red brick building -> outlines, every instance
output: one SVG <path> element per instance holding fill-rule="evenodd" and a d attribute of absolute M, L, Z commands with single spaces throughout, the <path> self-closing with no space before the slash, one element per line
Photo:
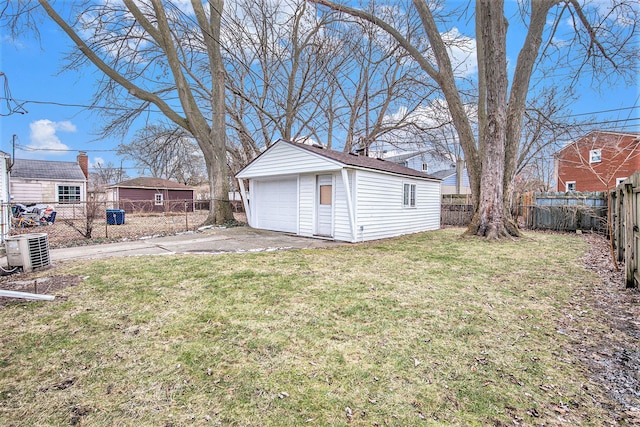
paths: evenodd
<path fill-rule="evenodd" d="M 640 169 L 640 133 L 629 133 L 594 131 L 563 148 L 555 154 L 557 191 L 563 192 L 568 191 L 590 192 L 607 190 L 615 187 L 622 181 Z"/>

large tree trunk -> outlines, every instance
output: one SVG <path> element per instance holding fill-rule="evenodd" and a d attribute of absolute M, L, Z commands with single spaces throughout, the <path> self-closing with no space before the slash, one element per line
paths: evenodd
<path fill-rule="evenodd" d="M 503 191 L 507 118 L 507 88 L 508 84 L 506 60 L 506 38 L 507 22 L 503 15 L 503 2 L 499 0 L 478 0 L 476 10 L 482 46 L 481 55 L 477 61 L 483 65 L 478 68 L 483 72 L 486 85 L 486 111 L 480 115 L 481 139 L 479 146 L 483 148 L 480 153 L 482 166 L 480 178 L 480 192 L 478 200 L 479 204 L 473 219 L 465 234 L 482 236 L 489 238 L 500 238 L 510 235 L 510 228 L 506 224 L 510 216 L 510 212 L 505 212 L 504 195 Z"/>
<path fill-rule="evenodd" d="M 192 4 L 198 23 L 202 30 L 209 57 L 209 68 L 212 78 L 211 103 L 211 126 L 207 129 L 200 115 L 195 117 L 201 120 L 194 121 L 194 125 L 197 129 L 197 138 L 204 138 L 199 143 L 205 154 L 209 179 L 211 200 L 209 215 L 204 224 L 215 224 L 219 225 L 234 219 L 229 200 L 229 184 L 226 143 L 226 123 L 225 118 L 226 112 L 225 95 L 224 66 L 220 49 L 220 42 L 221 14 L 223 10 L 223 0 L 209 0 L 209 7 L 208 20 L 203 8 L 203 3 L 198 0 L 192 0 Z M 186 108 L 187 114 L 191 108 Z"/>

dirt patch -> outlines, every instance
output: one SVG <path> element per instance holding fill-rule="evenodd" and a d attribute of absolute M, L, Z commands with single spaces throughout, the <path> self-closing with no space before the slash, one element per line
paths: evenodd
<path fill-rule="evenodd" d="M 603 403 L 618 423 L 629 425 L 640 425 L 640 292 L 636 289 L 625 289 L 623 266 L 617 272 L 612 262 L 608 240 L 598 234 L 585 234 L 584 239 L 588 242 L 590 249 L 582 260 L 585 266 L 599 275 L 602 280 L 592 288 L 580 287 L 576 289 L 576 293 L 569 311 L 565 313 L 561 327 L 573 340 L 574 346 L 570 351 L 588 370 L 592 382 L 606 392 L 611 399 L 610 403 Z M 587 327 L 581 320 L 589 310 L 591 318 L 596 318 L 599 327 Z"/>
<path fill-rule="evenodd" d="M 0 277 L 0 289 L 5 290 L 53 295 L 60 299 L 60 291 L 70 286 L 74 286 L 80 283 L 82 279 L 78 276 L 72 275 L 55 275 L 40 277 L 34 277 L 34 273 L 20 273 L 12 275 Z M 16 298 L 0 297 L 0 308 L 10 304 L 19 303 L 23 303 L 28 300 Z"/>

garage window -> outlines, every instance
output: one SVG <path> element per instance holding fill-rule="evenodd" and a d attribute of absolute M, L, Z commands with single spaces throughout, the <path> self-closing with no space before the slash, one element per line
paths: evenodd
<path fill-rule="evenodd" d="M 415 207 L 416 203 L 416 184 L 404 184 L 403 195 L 403 207 Z"/>
<path fill-rule="evenodd" d="M 163 194 L 161 193 L 156 193 L 155 195 L 154 204 L 157 206 L 163 205 Z"/>

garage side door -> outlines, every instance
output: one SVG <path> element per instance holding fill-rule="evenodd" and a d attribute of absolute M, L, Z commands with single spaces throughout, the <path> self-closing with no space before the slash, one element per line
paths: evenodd
<path fill-rule="evenodd" d="M 297 233 L 298 229 L 297 216 L 298 203 L 297 190 L 297 178 L 288 178 L 284 179 L 263 181 L 257 181 L 256 184 L 254 204 L 256 210 L 257 222 L 257 228 L 278 231 Z"/>

